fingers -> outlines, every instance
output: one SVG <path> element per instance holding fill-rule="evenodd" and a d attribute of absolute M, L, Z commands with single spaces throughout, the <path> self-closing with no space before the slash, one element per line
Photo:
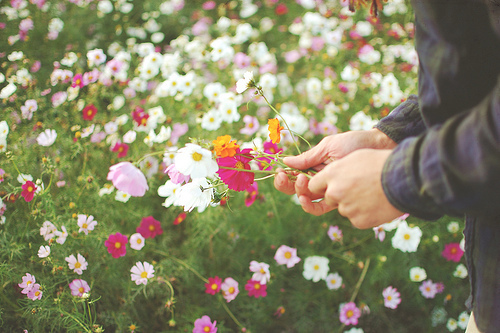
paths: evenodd
<path fill-rule="evenodd" d="M 299 201 L 304 211 L 310 214 L 317 216 L 319 216 L 329 212 L 337 208 L 337 205 L 332 205 L 328 204 L 325 200 L 323 200 L 316 202 L 312 201 L 310 197 L 304 195 L 300 195 L 302 196 L 299 196 Z"/>
<path fill-rule="evenodd" d="M 283 162 L 289 166 L 289 167 L 302 170 L 311 168 L 324 163 L 329 159 L 327 147 L 328 146 L 324 140 L 309 150 L 297 156 L 291 156 L 283 158 Z"/>
<path fill-rule="evenodd" d="M 286 173 L 281 170 L 278 169 L 278 175 L 277 173 L 274 179 L 274 185 L 276 189 L 286 194 L 291 195 L 295 194 L 295 183 L 291 181 Z"/>

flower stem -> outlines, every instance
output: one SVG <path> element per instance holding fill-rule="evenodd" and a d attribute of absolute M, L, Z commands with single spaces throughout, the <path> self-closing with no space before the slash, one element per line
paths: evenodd
<path fill-rule="evenodd" d="M 206 283 L 208 283 L 208 279 L 205 278 L 193 268 L 183 261 L 162 251 L 156 250 L 155 252 L 159 254 L 169 258 L 173 260 L 182 265 L 191 271 L 203 281 Z"/>
<path fill-rule="evenodd" d="M 138 166 L 140 162 L 141 162 L 148 157 L 151 156 L 161 155 L 164 154 L 164 151 L 158 151 L 156 152 L 150 153 L 143 156 L 137 161 L 132 164 L 136 164 L 134 165 Z"/>
<path fill-rule="evenodd" d="M 219 299 L 224 309 L 227 313 L 238 326 L 243 329 L 244 327 L 237 319 L 227 306 L 225 302 L 220 298 Z"/>

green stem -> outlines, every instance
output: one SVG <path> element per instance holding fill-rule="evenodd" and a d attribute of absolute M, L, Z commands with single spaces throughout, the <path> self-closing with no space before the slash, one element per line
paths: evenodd
<path fill-rule="evenodd" d="M 185 267 L 191 271 L 196 275 L 203 281 L 206 283 L 208 283 L 208 279 L 205 278 L 199 273 L 185 262 L 162 251 L 156 250 L 154 251 L 159 254 L 169 258 L 177 262 Z"/>
<path fill-rule="evenodd" d="M 159 152 L 155 152 L 147 154 L 143 156 L 137 161 L 132 164 L 135 164 L 137 167 L 141 161 L 142 162 L 145 159 L 150 156 L 163 155 L 164 153 L 164 151 L 157 151 Z"/>
<path fill-rule="evenodd" d="M 72 319 L 77 323 L 83 328 L 85 332 L 92 333 L 91 329 L 90 329 L 87 327 L 80 321 L 75 317 L 69 313 L 59 308 L 59 310 L 62 314 L 66 315 Z"/>
<path fill-rule="evenodd" d="M 238 326 L 243 329 L 244 327 L 237 319 L 227 306 L 225 302 L 220 298 L 219 299 L 223 307 L 227 313 Z"/>

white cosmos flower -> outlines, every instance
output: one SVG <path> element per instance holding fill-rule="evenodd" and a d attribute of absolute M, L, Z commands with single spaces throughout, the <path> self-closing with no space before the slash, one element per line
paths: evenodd
<path fill-rule="evenodd" d="M 205 178 L 194 178 L 191 182 L 186 184 L 182 186 L 178 189 L 178 195 L 177 199 L 174 203 L 174 205 L 179 206 L 183 206 L 185 211 L 191 212 L 194 208 L 198 208 L 198 212 L 203 212 L 209 205 L 213 198 L 214 189 L 212 187 Z"/>
<path fill-rule="evenodd" d="M 466 266 L 462 264 L 458 264 L 453 274 L 453 276 L 463 279 L 467 277 L 468 276 L 468 272 Z"/>
<path fill-rule="evenodd" d="M 336 290 L 340 288 L 342 285 L 343 280 L 341 276 L 337 273 L 331 273 L 329 274 L 328 274 L 325 280 L 326 280 L 326 282 L 328 289 L 332 290 Z"/>
<path fill-rule="evenodd" d="M 329 269 L 329 259 L 325 257 L 319 256 L 311 256 L 306 258 L 304 262 L 304 266 L 303 277 L 307 280 L 312 280 L 313 282 L 317 282 L 320 280 L 325 280 L 327 276 Z"/>
<path fill-rule="evenodd" d="M 38 257 L 43 258 L 45 258 L 49 256 L 51 251 L 50 252 L 50 247 L 46 245 L 41 245 L 38 251 Z"/>
<path fill-rule="evenodd" d="M 130 236 L 130 247 L 135 250 L 140 250 L 144 247 L 145 243 L 145 238 L 139 233 L 135 233 Z"/>
<path fill-rule="evenodd" d="M 88 264 L 86 260 L 82 255 L 78 253 L 76 258 L 73 254 L 68 257 L 64 258 L 68 263 L 69 268 L 75 272 L 76 273 L 80 275 L 83 273 L 83 270 L 86 270 Z"/>
<path fill-rule="evenodd" d="M 180 189 L 181 185 L 182 184 L 176 184 L 170 180 L 169 179 L 166 183 L 158 188 L 158 195 L 161 197 L 165 197 L 166 199 L 164 203 L 162 205 L 167 208 L 171 206 L 177 200 L 179 192 L 176 190 Z"/>
<path fill-rule="evenodd" d="M 46 130 L 38 135 L 37 139 L 36 139 L 39 145 L 44 146 L 51 146 L 55 141 L 57 137 L 57 134 L 55 130 L 53 129 L 46 129 Z"/>
<path fill-rule="evenodd" d="M 178 171 L 185 175 L 189 175 L 193 178 L 199 178 L 210 177 L 214 175 L 218 169 L 218 166 L 216 162 L 212 157 L 212 152 L 198 145 L 189 143 L 183 148 L 179 149 L 174 159 L 174 163 Z"/>
<path fill-rule="evenodd" d="M 67 230 L 65 226 L 62 226 L 61 229 L 61 231 L 56 230 L 55 233 L 56 237 L 57 235 L 58 237 L 56 241 L 56 242 L 62 245 L 63 244 L 64 244 L 67 238 L 68 234 Z"/>
<path fill-rule="evenodd" d="M 148 283 L 148 279 L 154 277 L 154 273 L 155 271 L 153 265 L 152 265 L 147 262 L 137 262 L 136 265 L 131 268 L 131 279 L 133 282 L 134 280 L 137 285 L 142 284 L 146 285 Z"/>
<path fill-rule="evenodd" d="M 222 123 L 222 118 L 218 109 L 211 109 L 207 112 L 206 112 L 202 118 L 201 123 L 201 127 L 205 130 L 213 131 L 219 129 Z"/>
<path fill-rule="evenodd" d="M 414 227 L 409 227 L 406 221 L 402 221 L 399 225 L 392 239 L 392 245 L 395 249 L 399 249 L 403 252 L 416 252 L 419 245 L 422 234 L 422 232 L 420 228 L 416 226 Z"/>
<path fill-rule="evenodd" d="M 130 199 L 131 195 L 119 190 L 118 189 L 115 196 L 115 200 L 125 203 Z"/>
<path fill-rule="evenodd" d="M 48 241 L 49 240 L 55 236 L 55 233 L 57 230 L 56 226 L 51 222 L 49 221 L 45 221 L 40 229 L 40 235 L 44 237 L 44 240 Z"/>
<path fill-rule="evenodd" d="M 241 94 L 249 88 L 255 86 L 254 77 L 253 72 L 248 71 L 244 73 L 243 78 L 239 79 L 236 84 L 236 92 Z"/>
<path fill-rule="evenodd" d="M 270 275 L 269 264 L 263 262 L 251 261 L 250 264 L 249 270 L 254 273 L 252 277 L 252 280 L 257 281 L 261 284 L 266 284 L 270 279 Z"/>
<path fill-rule="evenodd" d="M 470 316 L 467 312 L 463 311 L 459 316 L 457 322 L 458 326 L 462 329 L 466 329 L 467 328 L 470 317 Z"/>
<path fill-rule="evenodd" d="M 414 282 L 420 282 L 426 279 L 427 277 L 426 270 L 420 267 L 414 267 L 410 269 L 409 273 L 410 277 L 410 280 Z"/>
<path fill-rule="evenodd" d="M 97 221 L 95 221 L 93 216 L 91 215 L 88 216 L 83 214 L 78 214 L 78 221 L 77 223 L 79 227 L 80 227 L 78 231 L 79 233 L 82 232 L 86 234 L 84 235 L 88 235 L 88 232 L 94 230 L 94 228 L 97 224 Z"/>

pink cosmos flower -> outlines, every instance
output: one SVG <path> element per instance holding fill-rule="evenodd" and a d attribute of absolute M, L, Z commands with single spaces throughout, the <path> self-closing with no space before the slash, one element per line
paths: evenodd
<path fill-rule="evenodd" d="M 112 256 L 114 258 L 118 258 L 122 256 L 125 256 L 126 252 L 126 245 L 128 241 L 128 237 L 118 232 L 114 234 L 111 234 L 105 242 L 105 246 L 106 246 L 108 251 Z"/>
<path fill-rule="evenodd" d="M 401 302 L 400 293 L 396 290 L 398 289 L 391 287 L 393 286 L 390 286 L 384 289 L 382 294 L 384 298 L 384 306 L 391 309 L 396 309 Z"/>
<path fill-rule="evenodd" d="M 202 4 L 202 8 L 205 10 L 211 10 L 215 8 L 216 6 L 216 5 L 215 1 L 207 1 Z"/>
<path fill-rule="evenodd" d="M 332 241 L 341 241 L 343 236 L 342 231 L 338 226 L 330 226 L 327 232 L 328 235 Z"/>
<path fill-rule="evenodd" d="M 107 176 L 107 180 L 110 180 L 117 189 L 128 194 L 132 196 L 139 197 L 143 196 L 148 189 L 149 189 L 146 178 L 142 172 L 130 162 L 121 162 L 110 167 L 110 170 Z"/>
<path fill-rule="evenodd" d="M 210 317 L 205 315 L 200 318 L 195 320 L 194 325 L 193 333 L 217 333 L 216 322 L 215 319 L 213 323 L 212 324 Z"/>
<path fill-rule="evenodd" d="M 206 287 L 205 293 L 207 293 L 213 295 L 220 291 L 221 287 L 222 279 L 217 276 L 213 277 L 212 279 L 212 277 L 208 278 L 208 283 L 205 284 L 205 289 Z"/>
<path fill-rule="evenodd" d="M 31 290 L 36 282 L 35 276 L 28 273 L 26 273 L 26 275 L 22 277 L 22 283 L 18 284 L 19 287 L 23 289 L 21 292 L 21 293 L 26 294 Z"/>
<path fill-rule="evenodd" d="M 129 148 L 129 146 L 125 143 L 117 142 L 113 147 L 111 150 L 111 151 L 116 152 L 118 153 L 117 157 L 120 158 L 122 158 L 126 156 L 128 152 Z"/>
<path fill-rule="evenodd" d="M 265 141 L 263 144 L 263 148 L 265 153 L 274 155 L 275 154 L 280 153 L 284 150 L 283 149 L 278 147 L 279 146 L 271 141 Z M 256 161 L 261 161 L 265 163 L 258 163 L 260 164 L 259 168 L 266 170 L 271 170 L 273 166 L 269 165 L 274 159 L 275 158 L 269 157 L 261 157 L 256 159 L 258 160 Z"/>
<path fill-rule="evenodd" d="M 464 251 L 460 248 L 460 244 L 458 243 L 448 243 L 450 244 L 446 244 L 444 249 L 441 254 L 446 260 L 450 261 L 459 262 L 461 259 L 464 253 Z"/>
<path fill-rule="evenodd" d="M 258 118 L 253 116 L 247 115 L 246 114 L 243 118 L 244 124 L 245 122 L 245 127 L 240 130 L 240 134 L 252 135 L 258 131 L 260 126 L 259 123 Z"/>
<path fill-rule="evenodd" d="M 346 325 L 356 325 L 358 324 L 358 320 L 361 315 L 361 310 L 356 306 L 354 302 L 348 302 L 350 303 L 343 304 L 340 310 L 340 322 Z"/>
<path fill-rule="evenodd" d="M 84 120 L 87 120 L 92 121 L 95 116 L 97 112 L 97 108 L 92 104 L 91 104 L 87 106 L 82 110 L 82 115 Z"/>
<path fill-rule="evenodd" d="M 83 78 L 82 74 L 77 74 L 73 77 L 73 81 L 71 86 L 74 88 L 77 87 L 82 88 L 84 85 Z"/>
<path fill-rule="evenodd" d="M 136 232 L 140 233 L 144 238 L 154 238 L 158 235 L 161 235 L 163 232 L 160 222 L 152 217 L 153 216 L 147 216 L 149 217 L 144 217 L 141 221 L 140 226 L 136 227 Z"/>
<path fill-rule="evenodd" d="M 79 279 L 74 279 L 70 284 L 69 282 L 69 287 L 71 291 L 71 294 L 74 296 L 82 297 L 84 293 L 88 293 L 90 290 L 90 288 L 88 284 L 85 280 Z"/>
<path fill-rule="evenodd" d="M 0 168 L 0 183 L 4 181 L 5 178 L 4 177 L 5 171 L 4 170 Z"/>
<path fill-rule="evenodd" d="M 259 193 L 258 191 L 258 187 L 257 182 L 254 181 L 250 186 L 246 188 L 247 194 L 245 197 L 245 205 L 248 207 L 250 207 L 255 201 Z"/>
<path fill-rule="evenodd" d="M 239 285 L 237 281 L 230 277 L 227 277 L 221 285 L 222 294 L 228 303 L 233 300 L 234 300 L 237 295 L 238 295 L 239 291 L 238 285 Z"/>
<path fill-rule="evenodd" d="M 237 52 L 239 53 L 236 53 L 233 59 L 234 64 L 240 69 L 243 69 L 251 65 L 251 59 L 249 56 L 242 52 Z"/>
<path fill-rule="evenodd" d="M 427 280 L 423 282 L 419 288 L 419 289 L 424 297 L 430 299 L 434 298 L 438 292 L 437 285 L 430 280 Z"/>
<path fill-rule="evenodd" d="M 190 176 L 189 175 L 185 175 L 179 172 L 176 167 L 175 164 L 171 164 L 166 168 L 165 173 L 167 173 L 171 181 L 175 184 L 182 184 L 183 182 L 187 182 L 186 183 L 190 180 Z"/>
<path fill-rule="evenodd" d="M 219 167 L 218 173 L 222 181 L 231 189 L 238 191 L 243 191 L 251 185 L 254 181 L 255 175 L 253 172 L 225 169 L 222 167 L 228 167 L 236 169 L 251 170 L 250 164 L 249 163 L 253 158 L 250 153 L 251 149 L 245 149 L 241 151 L 238 147 L 236 150 L 236 155 L 232 157 L 227 157 L 216 159 Z"/>
<path fill-rule="evenodd" d="M 187 133 L 188 129 L 188 124 L 186 123 L 175 123 L 172 127 L 172 131 L 170 139 L 173 145 L 177 144 L 179 138 L 186 133 Z"/>
<path fill-rule="evenodd" d="M 40 284 L 36 283 L 35 283 L 32 288 L 27 294 L 27 297 L 34 301 L 35 300 L 40 300 L 43 294 L 43 293 L 40 289 Z"/>
<path fill-rule="evenodd" d="M 21 194 L 25 200 L 27 202 L 28 202 L 32 201 L 37 188 L 33 182 L 31 181 L 26 181 L 22 186 L 22 190 Z"/>
<path fill-rule="evenodd" d="M 277 250 L 275 255 L 274 258 L 279 265 L 287 265 L 287 268 L 291 268 L 301 261 L 301 260 L 297 255 L 297 249 L 284 245 L 281 245 Z"/>
<path fill-rule="evenodd" d="M 249 280 L 248 280 L 245 286 L 245 290 L 249 291 L 248 292 L 248 295 L 257 298 L 262 297 L 266 297 L 267 295 L 267 286 L 266 284 L 262 284 L 257 281 L 251 279 Z"/>

